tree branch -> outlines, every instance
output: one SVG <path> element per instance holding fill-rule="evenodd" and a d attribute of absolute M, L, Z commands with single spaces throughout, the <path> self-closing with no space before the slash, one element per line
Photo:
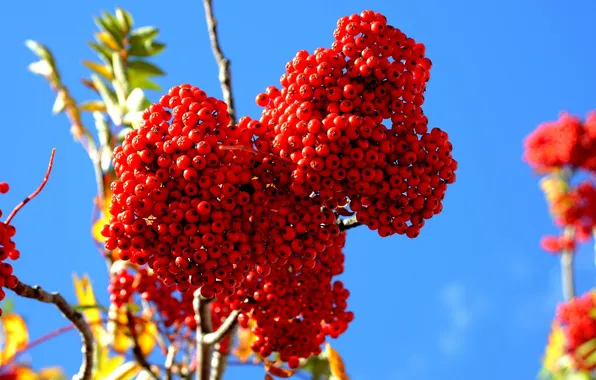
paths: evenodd
<path fill-rule="evenodd" d="M 356 216 L 352 216 L 352 217 L 344 219 L 342 219 L 338 218 L 336 222 L 340 229 L 340 231 L 344 231 L 353 228 L 360 226 L 361 224 L 362 223 L 358 222 Z"/>
<path fill-rule="evenodd" d="M 165 365 L 166 375 L 166 380 L 173 380 L 173 371 L 174 361 L 176 354 L 177 348 L 175 344 L 171 344 L 168 349 L 164 365 Z"/>
<path fill-rule="evenodd" d="M 222 380 L 223 375 L 226 369 L 228 361 L 229 351 L 225 352 L 222 352 L 221 342 L 219 342 L 214 345 L 214 349 L 211 361 L 211 371 L 209 380 Z M 234 335 L 237 326 L 236 322 L 231 329 L 223 336 L 225 337 L 226 335 L 230 336 Z"/>
<path fill-rule="evenodd" d="M 200 294 L 200 288 L 194 292 L 193 304 L 195 315 L 195 320 L 197 325 L 196 332 L 196 353 L 195 366 L 196 380 L 207 380 L 210 372 L 210 364 L 208 360 L 210 353 L 210 345 L 205 343 L 204 339 L 205 335 L 210 333 L 212 329 L 210 310 L 209 306 L 210 300 L 203 298 Z"/>
<path fill-rule="evenodd" d="M 572 299 L 575 295 L 575 285 L 573 265 L 574 257 L 574 253 L 572 250 L 564 249 L 561 255 L 561 275 L 563 294 L 565 300 L 568 301 Z M 575 232 L 573 227 L 568 226 L 564 228 L 563 234 L 564 238 L 572 240 L 574 239 Z"/>
<path fill-rule="evenodd" d="M 139 344 L 137 332 L 136 333 L 135 316 L 129 311 L 127 311 L 128 328 L 129 328 L 133 342 L 133 354 L 135 359 L 142 368 L 155 380 L 159 380 L 159 378 L 153 371 L 150 364 L 147 360 Z"/>
<path fill-rule="evenodd" d="M 235 326 L 237 322 L 237 318 L 240 313 L 238 310 L 233 310 L 230 314 L 217 330 L 213 332 L 204 335 L 203 340 L 204 344 L 212 345 L 220 342 L 231 329 Z"/>
<path fill-rule="evenodd" d="M 214 16 L 212 4 L 212 0 L 203 0 L 210 41 L 213 53 L 219 68 L 219 79 L 221 86 L 223 98 L 228 106 L 228 111 L 231 117 L 231 123 L 236 125 L 236 119 L 234 98 L 232 92 L 231 72 L 230 68 L 231 62 L 224 55 L 220 45 L 217 27 L 217 21 Z"/>
<path fill-rule="evenodd" d="M 81 349 L 83 356 L 81 365 L 78 374 L 73 377 L 73 379 L 84 380 L 88 380 L 92 379 L 92 374 L 94 355 L 94 338 L 91 330 L 81 313 L 73 309 L 63 297 L 58 292 L 50 293 L 44 291 L 41 287 L 37 286 L 32 287 L 19 281 L 15 288 L 11 289 L 14 293 L 22 297 L 27 298 L 34 299 L 40 302 L 54 304 L 61 312 L 65 318 L 72 322 L 80 333 L 83 345 Z"/>

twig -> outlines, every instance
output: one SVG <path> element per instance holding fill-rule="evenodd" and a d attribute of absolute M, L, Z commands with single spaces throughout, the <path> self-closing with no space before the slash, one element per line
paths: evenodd
<path fill-rule="evenodd" d="M 342 219 L 338 218 L 336 222 L 340 229 L 340 231 L 344 231 L 353 228 L 360 226 L 362 224 L 357 220 L 356 216 L 352 216 L 352 217 L 344 219 Z"/>
<path fill-rule="evenodd" d="M 135 316 L 129 311 L 127 311 L 128 328 L 129 328 L 133 342 L 133 353 L 135 358 L 139 365 L 155 380 L 159 380 L 159 378 L 153 371 L 150 364 L 147 360 L 139 344 L 138 340 L 138 336 L 136 331 L 135 320 Z"/>
<path fill-rule="evenodd" d="M 236 125 L 236 119 L 234 101 L 231 85 L 231 72 L 230 68 L 231 62 L 223 54 L 219 40 L 217 28 L 217 21 L 214 16 L 212 4 L 212 0 L 203 0 L 210 40 L 213 53 L 219 68 L 219 80 L 221 85 L 222 93 L 224 100 L 228 106 L 228 112 L 231 117 L 231 123 Z"/>
<path fill-rule="evenodd" d="M 211 371 L 209 380 L 222 380 L 223 375 L 226 369 L 228 360 L 229 352 L 222 352 L 222 344 L 223 343 L 219 342 L 214 345 L 214 350 L 212 355 L 211 364 Z M 223 336 L 230 336 L 234 335 L 236 330 L 237 324 L 232 325 L 234 326 Z"/>
<path fill-rule="evenodd" d="M 84 380 L 88 380 L 92 379 L 92 374 L 94 355 L 94 338 L 91 329 L 81 313 L 73 309 L 63 297 L 58 292 L 50 293 L 44 291 L 41 287 L 37 286 L 32 287 L 19 281 L 16 287 L 12 289 L 14 293 L 22 297 L 34 299 L 44 303 L 50 303 L 55 305 L 61 312 L 65 318 L 72 322 L 80 333 L 83 345 L 81 349 L 83 356 L 81 365 L 78 374 L 72 377 L 73 379 Z"/>
<path fill-rule="evenodd" d="M 211 300 L 207 300 L 200 295 L 200 288 L 194 292 L 193 304 L 195 315 L 195 320 L 197 325 L 196 332 L 196 351 L 195 366 L 196 380 L 207 380 L 210 372 L 210 364 L 208 360 L 210 353 L 210 345 L 205 343 L 204 337 L 211 332 L 212 328 L 209 304 Z"/>
<path fill-rule="evenodd" d="M 53 167 L 54 156 L 56 149 L 52 149 L 52 150 L 47 170 L 42 182 L 36 190 L 15 207 L 9 215 L 4 223 L 8 225 L 20 209 L 21 209 L 30 201 L 42 191 L 49 179 L 50 174 Z"/>
<path fill-rule="evenodd" d="M 204 343 L 210 345 L 220 342 L 231 329 L 235 326 L 237 322 L 237 318 L 240 313 L 238 310 L 233 310 L 230 314 L 217 330 L 213 332 L 204 335 L 203 340 Z"/>
<path fill-rule="evenodd" d="M 567 301 L 572 299 L 575 295 L 575 285 L 573 265 L 574 254 L 573 250 L 565 249 L 561 255 L 561 275 L 563 294 L 565 300 Z M 572 240 L 574 239 L 575 232 L 573 227 L 568 226 L 564 228 L 563 234 L 564 238 Z"/>
<path fill-rule="evenodd" d="M 166 375 L 166 380 L 173 380 L 173 373 L 172 368 L 174 364 L 174 360 L 176 355 L 177 348 L 175 344 L 171 344 L 168 349 L 164 365 L 165 365 Z"/>

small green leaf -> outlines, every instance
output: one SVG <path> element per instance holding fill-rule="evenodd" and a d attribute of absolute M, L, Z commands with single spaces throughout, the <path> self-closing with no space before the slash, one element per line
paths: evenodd
<path fill-rule="evenodd" d="M 106 12 L 102 12 L 102 17 L 94 17 L 96 24 L 99 28 L 104 30 L 108 32 L 112 36 L 114 40 L 122 42 L 125 36 L 119 25 L 117 21 L 113 16 Z"/>
<path fill-rule="evenodd" d="M 87 42 L 92 48 L 94 50 L 98 53 L 100 57 L 106 64 L 110 64 L 111 60 L 111 56 L 112 52 L 108 48 L 97 43 L 92 41 Z"/>
<path fill-rule="evenodd" d="M 110 310 L 106 307 L 101 305 L 76 305 L 72 306 L 72 308 L 77 311 L 80 311 L 92 309 L 97 309 L 103 311 L 107 313 Z"/>
<path fill-rule="evenodd" d="M 131 14 L 125 10 L 119 7 L 117 7 L 115 12 L 117 20 L 120 25 L 121 28 L 125 35 L 127 35 L 130 31 L 131 30 L 134 23 L 133 18 Z"/>
<path fill-rule="evenodd" d="M 84 59 L 83 63 L 85 66 L 94 72 L 99 74 L 106 79 L 111 81 L 114 77 L 111 67 L 107 65 L 103 65 L 99 63 L 85 60 Z"/>
<path fill-rule="evenodd" d="M 40 58 L 51 62 L 52 60 L 52 56 L 46 46 L 33 40 L 26 40 L 25 44 L 30 50 Z"/>
<path fill-rule="evenodd" d="M 58 114 L 62 112 L 64 110 L 66 103 L 66 98 L 65 91 L 59 91 L 56 97 L 56 99 L 53 106 L 52 111 L 54 114 Z"/>
<path fill-rule="evenodd" d="M 160 91 L 161 87 L 157 84 L 149 79 L 145 77 L 141 77 L 137 76 L 138 77 L 132 77 L 130 81 L 130 88 L 136 89 L 136 88 L 149 90 Z"/>
<path fill-rule="evenodd" d="M 94 100 L 90 101 L 87 101 L 80 104 L 78 108 L 82 111 L 91 112 L 106 112 L 106 106 L 104 102 L 100 100 Z"/>
<path fill-rule="evenodd" d="M 28 68 L 30 71 L 36 74 L 41 75 L 45 77 L 52 75 L 53 71 L 53 70 L 50 64 L 45 60 L 39 60 L 41 61 L 34 62 L 29 65 Z"/>
<path fill-rule="evenodd" d="M 118 99 L 120 105 L 125 104 L 127 96 L 128 90 L 128 82 L 125 71 L 123 62 L 121 57 L 118 53 L 114 52 L 112 56 L 112 63 L 115 79 L 113 83 Z"/>
<path fill-rule="evenodd" d="M 141 310 L 141 306 L 137 304 L 133 303 L 127 303 L 126 306 L 128 310 L 129 311 L 135 313 Z"/>
<path fill-rule="evenodd" d="M 128 67 L 130 71 L 130 77 L 137 75 L 142 76 L 162 76 L 166 74 L 162 69 L 151 63 L 144 61 L 138 60 L 128 62 Z"/>
<path fill-rule="evenodd" d="M 120 125 L 122 121 L 122 114 L 120 109 L 118 106 L 117 100 L 113 93 L 108 89 L 106 85 L 97 75 L 93 74 L 91 78 L 94 85 L 97 90 L 101 96 L 107 108 L 107 111 L 112 120 L 116 125 Z"/>
<path fill-rule="evenodd" d="M 165 44 L 158 42 L 152 42 L 142 45 L 132 45 L 128 52 L 130 56 L 145 57 L 154 56 L 158 54 L 164 50 L 166 46 Z"/>
<path fill-rule="evenodd" d="M 156 38 L 159 33 L 159 29 L 155 27 L 146 26 L 144 27 L 140 27 L 132 31 L 130 38 L 130 42 L 131 46 L 139 45 L 143 45 L 149 42 L 151 42 Z"/>

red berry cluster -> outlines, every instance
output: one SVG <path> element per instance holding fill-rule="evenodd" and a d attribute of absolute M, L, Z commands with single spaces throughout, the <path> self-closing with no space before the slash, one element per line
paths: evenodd
<path fill-rule="evenodd" d="M 596 112 L 591 112 L 583 123 L 579 118 L 564 113 L 560 116 L 559 120 L 542 124 L 527 137 L 524 143 L 525 147 L 524 158 L 531 166 L 539 170 L 547 170 L 559 169 L 566 166 L 588 170 L 596 172 Z"/>
<path fill-rule="evenodd" d="M 246 274 L 254 267 L 251 257 L 254 243 L 263 239 L 253 233 L 253 227 L 249 222 L 255 208 L 264 202 L 263 193 L 252 186 L 254 154 L 238 149 L 251 144 L 251 135 L 245 130 L 230 125 L 230 119 L 225 102 L 207 96 L 204 91 L 189 85 L 171 87 L 169 92 L 144 112 L 142 126 L 127 135 L 123 144 L 115 149 L 113 163 L 119 179 L 110 185 L 113 192 L 110 223 L 101 230 L 107 238 L 105 245 L 108 250 L 119 248 L 121 258 L 140 265 L 147 263 L 166 285 L 176 284 L 181 293 L 198 286 L 208 296 L 238 287 Z"/>
<path fill-rule="evenodd" d="M 596 227 L 596 189 L 592 181 L 584 181 L 569 191 L 560 194 L 552 201 L 551 208 L 555 216 L 554 221 L 560 227 L 572 227 L 574 231 L 574 237 L 564 236 L 547 236 L 542 239 L 541 244 L 544 249 L 553 253 L 557 253 L 563 250 L 574 250 L 577 242 L 583 243 L 587 241 L 591 238 L 594 227 Z"/>
<path fill-rule="evenodd" d="M 257 136 L 256 145 L 260 151 L 277 155 L 294 164 L 291 176 L 291 191 L 304 197 L 314 192 L 324 198 L 328 208 L 346 205 L 348 200 L 359 221 L 385 237 L 399 232 L 413 238 L 417 236 L 425 221 L 440 212 L 447 184 L 454 182 L 457 163 L 451 156 L 452 146 L 446 133 L 437 128 L 428 131 L 428 120 L 422 110 L 426 83 L 430 77 L 431 62 L 425 55 L 425 47 L 386 22 L 385 16 L 371 11 L 340 18 L 334 33 L 335 41 L 330 49 L 319 48 L 312 54 L 301 50 L 286 66 L 286 73 L 281 76 L 281 90 L 271 86 L 256 98 L 256 103 L 264 108 L 259 124 L 250 129 Z M 391 129 L 382 124 L 384 120 L 391 120 Z"/>
<path fill-rule="evenodd" d="M 596 367 L 587 368 L 583 368 L 584 362 L 583 357 L 578 356 L 580 350 L 576 350 L 583 344 L 593 339 L 596 339 L 596 320 L 593 315 L 596 308 L 596 295 L 592 290 L 579 297 L 574 298 L 558 306 L 556 319 L 563 327 L 566 337 L 566 348 L 568 352 L 572 354 L 576 362 L 581 368 L 590 370 Z"/>
<path fill-rule="evenodd" d="M 20 257 L 20 253 L 16 248 L 16 244 L 12 239 L 16 233 L 16 228 L 8 223 L 0 221 L 0 301 L 6 297 L 3 288 L 13 289 L 18 283 L 18 278 L 13 273 L 13 268 L 11 264 L 4 261 L 8 259 L 16 260 Z M 0 182 L 0 194 L 6 194 L 10 188 L 8 184 L 4 182 Z M 0 208 L 0 219 L 2 216 L 2 211 Z M 0 307 L 0 317 L 2 314 L 2 310 Z"/>

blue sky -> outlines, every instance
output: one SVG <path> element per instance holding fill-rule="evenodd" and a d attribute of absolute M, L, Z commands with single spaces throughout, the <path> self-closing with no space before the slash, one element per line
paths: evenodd
<path fill-rule="evenodd" d="M 582 116 L 596 105 L 596 25 L 593 21 L 596 3 L 588 0 L 568 2 L 550 0 L 498 1 L 428 0 L 424 2 L 327 0 L 235 2 L 214 1 L 225 53 L 232 61 L 234 89 L 239 115 L 259 116 L 253 98 L 269 84 L 277 84 L 285 64 L 298 50 L 330 45 L 337 18 L 369 8 L 384 13 L 391 23 L 424 44 L 434 64 L 424 107 L 432 125 L 448 131 L 459 166 L 457 183 L 448 188 L 443 214 L 428 222 L 419 238 L 394 237 L 383 240 L 363 228 L 350 231 L 346 252 L 347 260 L 344 279 L 351 292 L 350 306 L 357 316 L 347 333 L 332 344 L 342 353 L 353 380 L 496 379 L 530 379 L 537 373 L 555 303 L 560 299 L 558 260 L 539 250 L 540 235 L 554 232 L 535 176 L 521 160 L 523 138 L 540 122 L 557 118 L 562 109 Z M 80 60 L 95 57 L 85 42 L 95 29 L 91 16 L 119 5 L 132 12 L 138 25 L 157 25 L 168 48 L 155 61 L 169 73 L 159 82 L 164 88 L 187 81 L 219 97 L 216 67 L 210 51 L 201 1 L 179 1 L 173 7 L 150 5 L 146 2 L 96 0 L 92 2 L 6 2 L 0 30 L 2 54 L 0 108 L 3 118 L 0 145 L 0 179 L 10 182 L 13 190 L 1 199 L 0 208 L 9 209 L 37 186 L 43 176 L 51 148 L 57 148 L 54 172 L 44 192 L 15 218 L 17 244 L 23 254 L 15 266 L 23 281 L 61 292 L 74 302 L 71 273 L 90 273 L 103 300 L 106 296 L 105 266 L 94 247 L 89 232 L 95 187 L 91 165 L 81 147 L 73 142 L 65 116 L 53 117 L 50 111 L 54 98 L 43 78 L 27 73 L 26 65 L 35 59 L 22 42 L 32 38 L 51 46 L 63 76 L 76 98 L 83 101 L 92 95 L 78 82 L 87 72 Z M 80 363 L 78 337 L 72 332 L 29 352 L 36 367 L 60 364 L 72 375 Z M 37 337 L 67 323 L 52 307 L 18 299 L 15 305 L 30 323 L 31 337 Z M 592 248 L 584 246 L 578 260 L 579 289 L 583 292 L 593 286 Z M 227 379 L 262 378 L 262 368 L 243 369 L 233 367 Z"/>

